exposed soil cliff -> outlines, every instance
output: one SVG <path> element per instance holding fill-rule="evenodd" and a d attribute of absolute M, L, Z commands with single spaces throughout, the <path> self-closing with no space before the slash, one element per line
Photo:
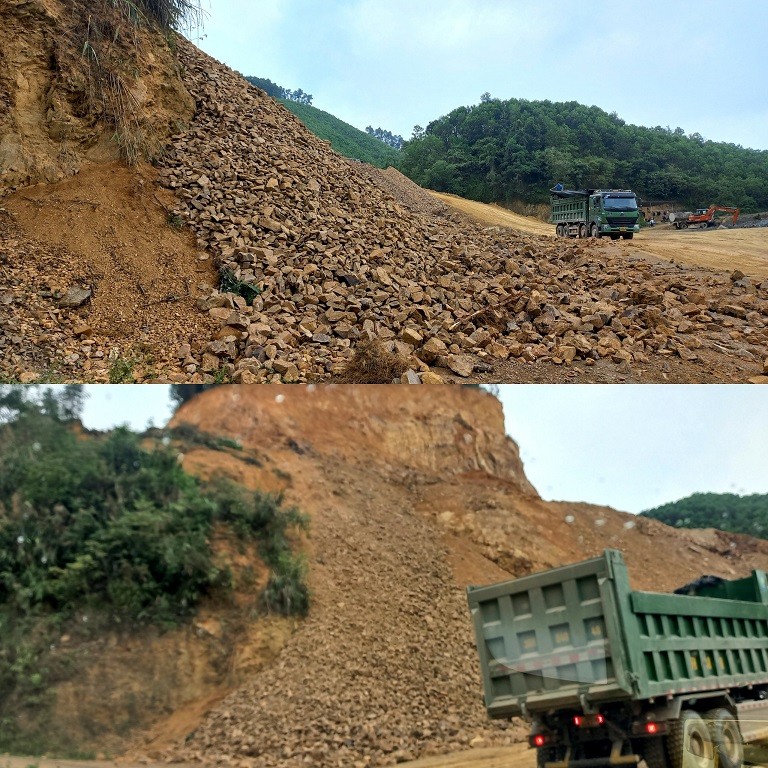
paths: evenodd
<path fill-rule="evenodd" d="M 166 40 L 130 19 L 132 3 L 95 2 L 85 5 L 77 0 L 5 0 L 0 8 L 0 143 L 0 189 L 60 180 L 78 172 L 85 162 L 117 159 L 120 154 L 157 154 L 172 131 L 178 130 L 192 116 L 193 102 L 182 83 L 178 66 Z"/>

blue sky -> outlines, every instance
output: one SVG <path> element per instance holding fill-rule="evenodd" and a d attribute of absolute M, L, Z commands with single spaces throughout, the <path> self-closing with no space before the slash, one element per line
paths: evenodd
<path fill-rule="evenodd" d="M 544 499 L 592 502 L 635 513 L 698 492 L 768 493 L 768 391 L 765 387 L 745 385 L 624 386 L 570 385 L 507 385 L 500 387 L 507 433 L 519 444 L 527 475 Z M 140 431 L 150 423 L 162 427 L 172 412 L 167 387 L 160 385 L 90 385 L 83 423 L 90 428 L 105 429 L 123 422 Z M 343 397 L 343 386 L 333 390 Z"/>
<path fill-rule="evenodd" d="M 659 125 L 757 149 L 768 149 L 768 101 L 763 80 L 768 67 L 768 1 L 740 0 L 726 4 L 705 0 L 627 2 L 597 0 L 587 3 L 515 0 L 201 0 L 208 16 L 202 29 L 188 35 L 209 54 L 246 75 L 268 78 L 280 85 L 313 94 L 314 105 L 359 128 L 380 127 L 409 138 L 415 124 L 423 126 L 459 106 L 477 104 L 485 91 L 498 98 L 581 102 L 618 114 L 625 122 L 651 127 Z"/>
<path fill-rule="evenodd" d="M 636 513 L 699 492 L 734 493 L 768 493 L 768 399 L 766 387 L 747 385 L 512 385 L 501 388 L 507 433 L 519 444 L 527 476 L 544 499 L 582 501 L 612 506 L 623 511 Z"/>

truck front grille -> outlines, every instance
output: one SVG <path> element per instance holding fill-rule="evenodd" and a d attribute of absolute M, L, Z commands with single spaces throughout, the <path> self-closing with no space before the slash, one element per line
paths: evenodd
<path fill-rule="evenodd" d="M 611 227 L 631 227 L 636 223 L 636 219 L 632 217 L 607 217 L 607 221 Z"/>

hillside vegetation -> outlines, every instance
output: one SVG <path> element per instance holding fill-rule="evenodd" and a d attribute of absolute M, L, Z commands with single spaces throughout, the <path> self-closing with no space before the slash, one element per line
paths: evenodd
<path fill-rule="evenodd" d="M 288 614 L 305 614 L 309 606 L 302 559 L 292 554 L 288 534 L 292 529 L 306 527 L 307 521 L 295 508 L 283 508 L 281 496 L 250 492 L 226 480 L 204 485 L 181 469 L 177 445 L 203 444 L 217 450 L 236 447 L 233 441 L 221 441 L 181 424 L 150 449 L 142 437 L 123 427 L 104 434 L 83 434 L 76 417 L 83 400 L 74 384 L 57 397 L 47 390 L 40 401 L 23 389 L 5 387 L 0 390 L 0 731 L 0 750 L 77 750 L 64 733 L 49 733 L 46 724 L 47 710 L 55 698 L 53 686 L 78 674 L 78 654 L 55 650 L 60 637 L 68 635 L 87 641 L 91 632 L 102 633 L 119 626 L 125 631 L 150 625 L 166 628 L 188 621 L 206 595 L 226 600 L 235 586 L 232 565 L 212 548 L 213 533 L 229 529 L 244 546 L 251 542 L 271 573 L 257 603 L 262 610 Z"/>
<path fill-rule="evenodd" d="M 686 498 L 645 511 L 642 515 L 665 523 L 672 526 L 687 528 L 713 528 L 768 539 L 768 494 L 754 494 L 742 496 L 730 493 L 696 493 Z"/>
<path fill-rule="evenodd" d="M 334 150 L 345 157 L 358 160 L 380 168 L 398 165 L 400 153 L 380 140 L 340 120 L 329 113 L 307 104 L 288 99 L 278 99 L 281 103 L 301 120 L 311 132 L 319 138 L 329 142 Z"/>
<path fill-rule="evenodd" d="M 400 169 L 421 186 L 485 202 L 546 202 L 549 189 L 558 181 L 571 188 L 631 188 L 645 201 L 672 201 L 689 208 L 718 203 L 751 212 L 768 209 L 768 152 L 747 149 L 731 144 L 708 141 L 696 133 L 687 137 L 681 128 L 643 127 L 627 124 L 615 114 L 573 102 L 559 103 L 513 99 L 504 101 L 488 98 L 478 105 L 458 108 L 421 129 L 415 129 L 413 138 L 404 147 Z"/>
<path fill-rule="evenodd" d="M 298 117 L 313 134 L 324 141 L 328 141 L 336 152 L 348 158 L 358 160 L 380 168 L 398 165 L 400 156 L 399 147 L 402 143 L 402 137 L 396 137 L 380 128 L 375 131 L 371 128 L 364 132 L 341 120 L 329 113 L 312 106 L 312 95 L 305 93 L 302 89 L 292 90 L 277 84 L 268 79 L 251 76 L 244 77 L 250 84 L 260 88 Z"/>

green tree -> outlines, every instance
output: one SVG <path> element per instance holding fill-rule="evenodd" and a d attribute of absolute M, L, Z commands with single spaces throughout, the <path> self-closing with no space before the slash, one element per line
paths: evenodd
<path fill-rule="evenodd" d="M 686 498 L 645 511 L 641 515 L 659 520 L 669 525 L 688 528 L 702 528 L 711 527 L 735 533 L 741 533 L 762 538 L 768 538 L 768 494 L 754 494 L 742 496 L 734 494 L 696 493 Z"/>

